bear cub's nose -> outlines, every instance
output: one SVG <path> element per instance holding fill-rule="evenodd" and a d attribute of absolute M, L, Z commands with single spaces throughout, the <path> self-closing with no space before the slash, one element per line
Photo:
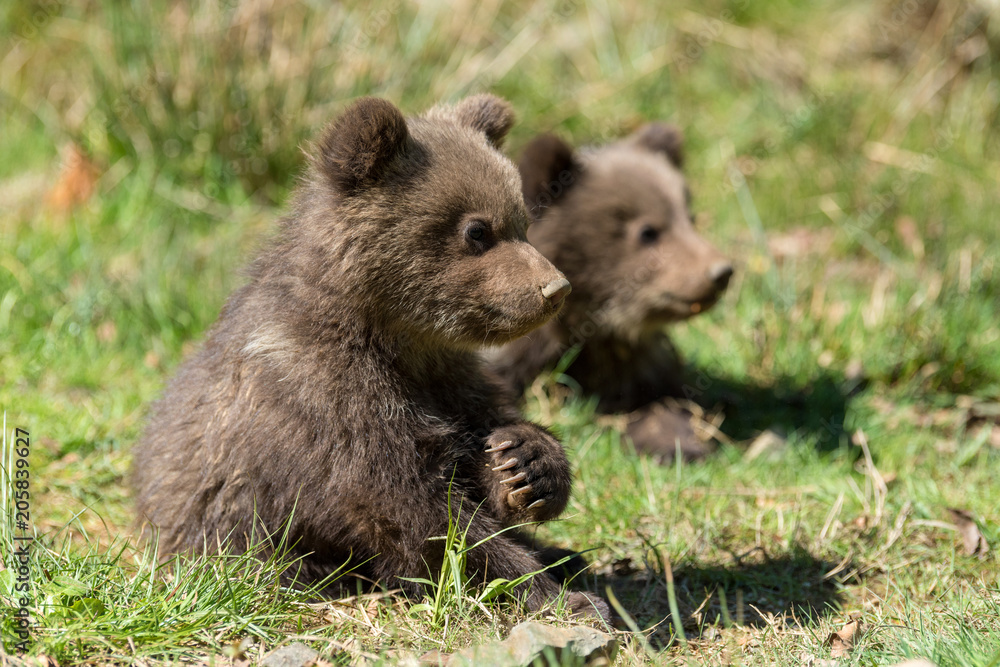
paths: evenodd
<path fill-rule="evenodd" d="M 726 289 L 733 274 L 733 266 L 727 262 L 718 262 L 709 268 L 709 275 L 717 290 L 721 292 Z"/>
<path fill-rule="evenodd" d="M 558 305 L 571 291 L 571 286 L 568 280 L 564 277 L 552 281 L 542 288 L 543 297 L 550 301 L 554 306 Z"/>

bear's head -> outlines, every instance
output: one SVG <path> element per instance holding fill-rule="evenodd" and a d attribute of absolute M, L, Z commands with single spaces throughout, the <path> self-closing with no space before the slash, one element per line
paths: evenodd
<path fill-rule="evenodd" d="M 671 125 L 652 122 L 625 139 L 580 155 L 553 135 L 541 135 L 526 147 L 519 165 L 526 204 L 537 221 L 528 237 L 572 282 L 575 290 L 561 319 L 569 328 L 602 326 L 610 336 L 633 338 L 703 311 L 719 300 L 734 270 L 728 260 L 695 230 L 689 206 L 691 198 L 682 173 L 683 145 L 681 133 Z"/>
<path fill-rule="evenodd" d="M 302 248 L 308 248 L 309 277 L 316 286 L 352 303 L 351 312 L 416 343 L 468 349 L 505 343 L 543 324 L 559 310 L 571 287 L 565 276 L 526 241 L 529 218 L 522 196 L 518 171 L 498 150 L 514 119 L 508 103 L 491 95 L 476 95 L 451 106 L 436 107 L 420 117 L 406 118 L 388 101 L 367 97 L 354 102 L 324 133 L 313 148 L 305 197 L 298 203 L 290 224 L 301 224 Z"/>

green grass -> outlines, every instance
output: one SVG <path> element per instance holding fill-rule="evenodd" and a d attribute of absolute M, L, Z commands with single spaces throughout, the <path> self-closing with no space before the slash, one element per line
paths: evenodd
<path fill-rule="evenodd" d="M 134 532 L 126 478 L 130 448 L 166 378 L 210 326 L 257 244 L 265 240 L 302 165 L 301 145 L 355 95 L 385 95 L 411 113 L 483 89 L 508 97 L 520 116 L 508 142 L 511 156 L 536 132 L 555 131 L 579 144 L 619 137 L 645 119 L 670 119 L 684 128 L 700 230 L 734 258 L 738 271 L 722 304 L 674 331 L 688 364 L 691 392 L 726 441 L 706 463 L 663 468 L 622 449 L 616 427 L 553 381 L 538 381 L 529 393 L 529 414 L 560 432 L 577 472 L 573 498 L 563 519 L 537 530 L 547 540 L 589 552 L 594 567 L 575 584 L 602 594 L 609 588 L 643 634 L 622 633 L 621 664 L 802 664 L 831 657 L 824 640 L 854 615 L 867 627 L 844 664 L 891 664 L 915 655 L 946 665 L 1000 665 L 1000 531 L 996 405 L 1000 398 L 1000 179 L 1000 16 L 985 1 L 709 3 L 407 3 L 337 6 L 292 2 L 125 5 L 96 1 L 15 3 L 0 12 L 0 402 L 9 424 L 31 432 L 35 644 L 29 655 L 68 664 L 214 662 L 259 657 L 284 642 L 304 640 L 335 662 L 459 648 L 501 635 L 525 614 L 498 600 L 482 603 L 454 577 L 451 595 L 414 602 L 377 594 L 326 604 L 278 585 L 267 569 L 233 557 L 157 566 Z M 71 140 L 91 157 L 100 175 L 93 197 L 66 214 L 46 202 Z M 965 555 L 946 508 L 971 511 L 993 550 L 984 558 Z M 751 459 L 744 453 L 765 428 L 784 437 L 783 449 Z M 7 571 L 0 571 L 0 626 L 8 643 L 12 604 Z"/>

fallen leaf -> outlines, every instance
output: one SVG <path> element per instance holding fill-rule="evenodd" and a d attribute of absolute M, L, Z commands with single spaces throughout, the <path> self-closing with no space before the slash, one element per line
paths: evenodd
<path fill-rule="evenodd" d="M 246 660 L 246 651 L 252 647 L 252 640 L 249 636 L 239 640 L 235 640 L 224 646 L 222 650 L 223 654 L 232 660 Z"/>
<path fill-rule="evenodd" d="M 57 213 L 66 214 L 87 201 L 94 192 L 99 175 L 99 171 L 97 167 L 76 144 L 69 144 L 63 151 L 63 165 L 60 173 L 54 185 L 47 195 L 46 201 L 50 209 Z"/>
<path fill-rule="evenodd" d="M 846 657 L 854 646 L 856 637 L 861 633 L 862 626 L 860 618 L 853 618 L 840 630 L 831 634 L 827 639 L 826 643 L 831 649 L 831 657 Z"/>
<path fill-rule="evenodd" d="M 947 508 L 953 521 L 957 527 L 963 541 L 964 553 L 970 556 L 978 554 L 980 558 L 983 558 L 989 550 L 989 546 L 985 538 L 981 533 L 972 515 L 967 511 L 954 508 Z"/>

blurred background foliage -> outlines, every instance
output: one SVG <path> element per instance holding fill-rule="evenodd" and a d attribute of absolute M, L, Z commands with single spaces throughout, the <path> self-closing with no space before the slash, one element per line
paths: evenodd
<path fill-rule="evenodd" d="M 384 95 L 411 113 L 476 92 L 491 91 L 510 98 L 520 117 L 508 143 L 512 156 L 535 133 L 552 130 L 581 145 L 621 136 L 648 118 L 670 119 L 684 128 L 699 225 L 742 267 L 730 298 L 715 317 L 717 348 L 694 347 L 693 355 L 715 363 L 719 350 L 744 348 L 727 363 L 762 382 L 804 374 L 803 359 L 863 364 L 867 375 L 891 385 L 903 379 L 917 391 L 997 393 L 997 355 L 979 354 L 999 337 L 995 326 L 1000 94 L 1000 17 L 989 1 L 919 0 L 836 3 L 717 1 L 707 3 L 511 2 L 389 2 L 372 5 L 269 0 L 135 3 L 46 1 L 8 3 L 0 13 L 0 106 L 3 112 L 0 170 L 5 258 L 0 276 L 0 322 L 17 335 L 5 338 L 5 383 L 100 388 L 112 368 L 163 370 L 213 320 L 226 294 L 241 281 L 239 268 L 262 237 L 299 173 L 309 138 L 355 96 Z"/>
<path fill-rule="evenodd" d="M 113 394 L 133 435 L 141 405 L 153 395 L 162 375 L 214 319 L 226 294 L 242 280 L 239 268 L 266 233 L 302 166 L 309 138 L 355 96 L 384 95 L 410 113 L 475 92 L 492 91 L 511 100 L 520 118 L 507 144 L 513 157 L 534 133 L 552 130 L 581 145 L 611 140 L 648 119 L 671 119 L 686 131 L 689 175 L 701 229 L 735 258 L 740 270 L 725 304 L 677 333 L 695 360 L 762 383 L 806 382 L 817 367 L 861 365 L 867 378 L 913 391 L 998 394 L 996 304 L 1000 153 L 1000 14 L 989 0 L 914 0 L 867 2 L 730 1 L 658 3 L 563 0 L 549 3 L 393 1 L 372 5 L 268 0 L 140 3 L 47 1 L 7 3 L 0 12 L 0 107 L 2 111 L 0 324 L 15 334 L 2 339 L 5 398 L 28 386 L 43 411 L 42 389 L 86 401 L 116 373 L 142 376 L 138 393 Z M 115 428 L 90 426 L 73 436 L 88 441 Z M 693 344 L 707 333 L 715 346 Z"/>

